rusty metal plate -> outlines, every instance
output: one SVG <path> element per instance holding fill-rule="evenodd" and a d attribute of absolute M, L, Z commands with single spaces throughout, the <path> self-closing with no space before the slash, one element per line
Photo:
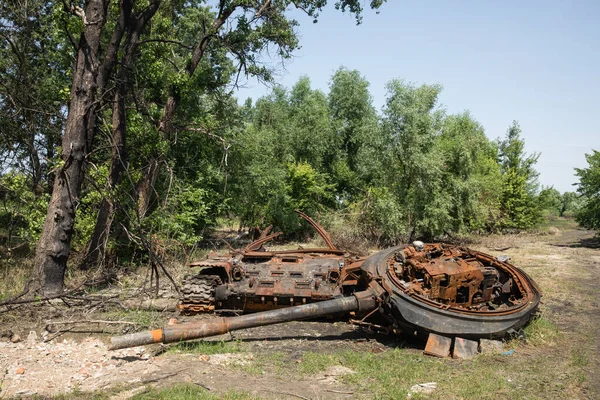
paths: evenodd
<path fill-rule="evenodd" d="M 468 359 L 472 358 L 478 354 L 478 341 L 469 340 L 464 338 L 456 337 L 454 343 L 453 354 L 453 358 L 460 359 Z"/>
<path fill-rule="evenodd" d="M 424 354 L 443 358 L 449 356 L 452 343 L 452 338 L 431 333 L 428 338 L 424 352 Z"/>

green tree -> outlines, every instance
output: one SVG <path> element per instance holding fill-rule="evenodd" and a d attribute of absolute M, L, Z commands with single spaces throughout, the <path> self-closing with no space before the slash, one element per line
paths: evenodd
<path fill-rule="evenodd" d="M 451 205 L 449 211 L 450 218 L 449 224 L 443 229 L 447 232 L 454 232 L 458 233 L 473 230 L 490 230 L 499 214 L 499 194 L 497 188 L 501 185 L 502 179 L 500 168 L 496 161 L 496 147 L 486 138 L 483 127 L 466 112 L 461 114 L 448 116 L 445 120 L 441 136 L 436 144 L 444 163 L 442 171 L 440 196 L 447 196 Z"/>
<path fill-rule="evenodd" d="M 322 0 L 248 2 L 244 0 L 222 0 L 215 2 L 196 1 L 179 3 L 168 3 L 157 0 L 140 3 L 125 0 L 117 4 L 108 0 L 89 0 L 79 5 L 57 5 L 66 21 L 64 35 L 74 48 L 74 60 L 69 76 L 70 95 L 60 157 L 47 214 L 36 250 L 37 291 L 54 294 L 62 291 L 65 272 L 70 253 L 76 213 L 82 192 L 87 162 L 96 149 L 94 140 L 99 129 L 98 118 L 103 116 L 103 105 L 116 103 L 118 119 L 111 128 L 122 126 L 121 132 L 126 133 L 127 103 L 135 102 L 143 116 L 151 121 L 154 129 L 146 138 L 166 149 L 176 140 L 179 126 L 187 124 L 185 105 L 201 97 L 188 94 L 208 87 L 201 78 L 214 77 L 218 87 L 224 87 L 235 74 L 228 72 L 232 59 L 239 72 L 265 80 L 272 80 L 272 71 L 260 62 L 267 49 L 285 60 L 299 47 L 296 32 L 297 22 L 287 17 L 287 8 L 294 6 L 316 19 L 327 2 Z M 109 81 L 116 83 L 113 87 L 120 87 L 121 81 L 114 82 L 116 65 L 126 68 L 136 65 L 156 66 L 154 70 L 144 69 L 148 73 L 154 72 L 154 81 L 167 67 L 176 70 L 152 96 L 113 102 L 115 91 L 107 90 Z M 156 191 L 154 184 L 167 163 L 163 151 L 154 149 L 149 155 L 137 185 L 139 215 L 144 216 Z M 358 0 L 343 0 L 336 3 L 337 7 L 355 14 L 359 23 L 362 6 Z M 143 37 L 143 30 L 136 39 L 130 34 L 151 21 L 157 24 L 149 24 L 156 30 L 164 29 L 166 33 L 157 37 Z M 156 52 L 122 51 L 129 39 L 131 45 L 145 43 Z M 199 25 L 196 31 L 189 29 L 178 37 L 185 22 Z M 160 64 L 136 62 L 145 55 L 151 60 L 162 59 Z M 163 9 L 170 18 L 154 18 L 158 9 Z M 371 8 L 379 8 L 384 1 L 372 0 Z M 119 141 L 113 140 L 115 149 L 126 142 L 123 136 Z M 126 71 L 125 76 L 133 79 L 134 69 Z M 124 60 L 128 53 L 132 56 L 131 62 Z M 2 25 L 12 25 L 5 17 Z M 117 91 L 116 97 L 124 98 L 124 94 Z M 207 65 L 206 74 L 198 73 Z M 187 50 L 178 54 L 174 49 Z M 123 159 L 115 157 L 116 162 L 121 163 Z M 72 50 L 65 46 L 66 55 Z M 110 219 L 103 218 L 105 225 Z M 103 229 L 110 230 L 108 224 Z"/>
<path fill-rule="evenodd" d="M 561 197 L 561 205 L 559 213 L 559 216 L 563 217 L 564 216 L 572 216 L 579 211 L 583 205 L 583 198 L 574 192 L 564 192 Z"/>
<path fill-rule="evenodd" d="M 506 137 L 499 142 L 499 161 L 503 174 L 503 182 L 500 209 L 502 214 L 501 227 L 509 229 L 529 229 L 541 220 L 541 209 L 535 196 L 537 188 L 537 178 L 538 174 L 533 167 L 539 158 L 539 154 L 527 155 L 524 148 L 524 141 L 521 137 L 521 128 L 517 122 L 513 121 L 507 132 Z"/>
<path fill-rule="evenodd" d="M 580 209 L 576 212 L 575 216 L 576 220 L 580 225 L 589 229 L 600 229 L 600 152 L 594 149 L 591 154 L 586 154 L 586 159 L 588 163 L 588 167 L 582 169 L 576 168 L 576 174 L 579 178 L 577 192 L 583 197 L 584 201 Z"/>
<path fill-rule="evenodd" d="M 26 2 L 8 1 L 0 3 L 0 124 L 2 131 L 0 138 L 0 171 L 15 169 L 27 175 L 29 188 L 37 197 L 50 190 L 53 175 L 52 168 L 65 120 L 64 111 L 68 94 L 68 81 L 67 72 L 71 64 L 72 46 L 61 33 L 57 26 L 62 22 L 60 7 L 55 4 L 36 0 Z"/>
<path fill-rule="evenodd" d="M 294 161 L 307 163 L 317 170 L 322 170 L 327 162 L 326 157 L 328 150 L 335 147 L 334 139 L 329 117 L 329 111 L 325 94 L 319 90 L 311 89 L 309 78 L 305 76 L 300 78 L 289 94 L 288 119 L 289 128 L 282 132 L 289 137 L 283 139 L 288 147 L 289 154 Z"/>
<path fill-rule="evenodd" d="M 372 97 L 369 91 L 369 82 L 356 70 L 349 70 L 345 68 L 339 68 L 332 77 L 329 86 L 328 103 L 331 120 L 335 136 L 335 145 L 330 149 L 328 170 L 340 196 L 340 202 L 350 202 L 358 194 L 361 187 L 361 180 L 359 176 L 358 159 L 360 151 L 365 145 L 367 138 L 377 130 L 377 115 L 372 103 Z"/>
<path fill-rule="evenodd" d="M 563 209 L 564 204 L 563 201 L 563 197 L 558 190 L 552 187 L 542 188 L 539 194 L 538 199 L 541 209 L 550 215 L 558 216 L 562 216 L 566 210 Z"/>
<path fill-rule="evenodd" d="M 382 121 L 382 132 L 386 145 L 384 153 L 379 156 L 383 161 L 382 169 L 384 173 L 383 184 L 391 189 L 395 196 L 395 200 L 403 210 L 404 232 L 410 238 L 417 236 L 429 237 L 444 230 L 449 222 L 451 202 L 449 198 L 441 193 L 441 178 L 443 166 L 442 156 L 435 144 L 441 132 L 444 113 L 437 105 L 439 93 L 442 89 L 440 85 L 422 85 L 418 87 L 399 80 L 394 80 L 387 84 L 388 93 Z"/>
<path fill-rule="evenodd" d="M 331 126 L 326 96 L 320 91 L 311 89 L 309 79 L 302 76 L 289 92 L 280 87 L 275 87 L 271 93 L 257 101 L 255 109 L 250 113 L 253 117 L 243 132 L 236 136 L 236 142 L 241 144 L 233 149 L 232 158 L 232 203 L 246 225 L 273 225 L 292 234 L 308 229 L 305 224 L 301 224 L 294 210 L 298 208 L 311 214 L 333 206 L 334 188 L 327 173 L 328 155 L 336 145 L 335 138 Z"/>

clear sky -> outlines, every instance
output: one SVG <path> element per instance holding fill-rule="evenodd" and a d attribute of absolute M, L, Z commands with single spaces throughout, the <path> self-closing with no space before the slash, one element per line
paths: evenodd
<path fill-rule="evenodd" d="M 519 121 L 527 151 L 542 153 L 535 168 L 540 172 L 539 182 L 546 186 L 552 185 L 561 192 L 574 190 L 573 183 L 578 182 L 573 169 L 587 167 L 584 155 L 593 149 L 600 150 L 600 0 L 490 1 L 410 1 L 388 0 L 377 13 L 365 9 L 363 24 L 357 27 L 352 16 L 340 13 L 330 6 L 322 13 L 317 24 L 297 12 L 291 13 L 300 23 L 301 48 L 281 72 L 278 82 L 289 88 L 303 75 L 309 76 L 313 87 L 327 92 L 330 76 L 340 66 L 358 70 L 368 79 L 376 108 L 380 111 L 385 101 L 385 83 L 394 78 L 416 83 L 439 83 L 445 86 L 439 101 L 450 114 L 468 110 L 482 124 L 491 140 L 503 136 L 513 120 Z M 241 101 L 250 96 L 255 99 L 267 93 L 270 89 L 250 80 L 237 94 Z"/>

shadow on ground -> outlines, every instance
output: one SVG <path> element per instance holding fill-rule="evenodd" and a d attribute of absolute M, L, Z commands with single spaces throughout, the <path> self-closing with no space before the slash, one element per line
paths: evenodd
<path fill-rule="evenodd" d="M 552 245 L 558 247 L 581 248 L 596 249 L 600 249 L 600 237 L 596 236 L 591 238 L 584 238 L 571 242 L 566 242 L 552 243 Z"/>

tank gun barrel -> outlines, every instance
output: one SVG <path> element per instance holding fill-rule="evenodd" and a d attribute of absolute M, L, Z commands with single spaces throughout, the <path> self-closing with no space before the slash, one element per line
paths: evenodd
<path fill-rule="evenodd" d="M 379 308 L 379 298 L 381 290 L 372 286 L 370 290 L 358 292 L 351 296 L 291 307 L 232 317 L 212 319 L 208 321 L 177 325 L 154 330 L 130 334 L 111 338 L 110 350 L 114 350 L 156 343 L 173 343 L 218 335 L 237 330 L 253 327 L 271 325 L 291 321 L 310 319 L 335 314 L 353 312 L 351 311 L 369 312 Z"/>

